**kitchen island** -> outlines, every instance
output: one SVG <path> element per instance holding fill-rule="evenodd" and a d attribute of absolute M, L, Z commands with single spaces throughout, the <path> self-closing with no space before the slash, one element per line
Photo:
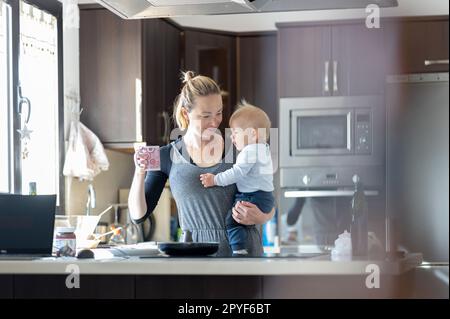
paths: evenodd
<path fill-rule="evenodd" d="M 119 257 L 91 259 L 61 258 L 45 258 L 34 260 L 0 260 L 0 297 L 7 298 L 241 298 L 386 298 L 405 297 L 410 289 L 408 277 L 413 276 L 414 268 L 422 262 L 422 254 L 408 254 L 403 258 L 393 261 L 356 259 L 352 260 L 332 260 L 329 254 L 306 258 L 293 257 L 289 258 L 180 258 L 157 257 L 141 258 L 136 257 L 124 258 Z M 79 288 L 70 288 L 66 286 L 67 281 L 74 283 L 79 279 Z M 79 273 L 78 279 L 73 278 Z"/>

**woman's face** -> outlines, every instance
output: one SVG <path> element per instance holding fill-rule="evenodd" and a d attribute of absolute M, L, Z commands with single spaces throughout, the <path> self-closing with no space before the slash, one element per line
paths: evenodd
<path fill-rule="evenodd" d="M 205 139 L 209 140 L 211 136 L 211 133 L 215 133 L 222 121 L 223 106 L 222 99 L 221 95 L 215 94 L 201 97 L 197 97 L 195 101 L 194 106 L 190 112 L 185 111 L 185 116 L 189 117 L 189 125 L 188 129 L 193 132 L 197 136 L 201 136 Z"/>

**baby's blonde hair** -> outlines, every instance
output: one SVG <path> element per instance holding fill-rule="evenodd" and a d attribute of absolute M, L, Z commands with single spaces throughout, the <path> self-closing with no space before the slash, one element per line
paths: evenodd
<path fill-rule="evenodd" d="M 176 99 L 174 106 L 173 118 L 175 119 L 176 123 L 181 130 L 184 130 L 188 127 L 189 123 L 188 119 L 183 116 L 182 111 L 183 106 L 187 111 L 191 111 L 194 106 L 195 101 L 197 97 L 210 95 L 217 94 L 221 94 L 221 91 L 217 83 L 212 79 L 206 76 L 197 75 L 192 71 L 181 72 L 183 73 L 181 79 L 184 84 L 181 90 L 181 92 Z"/>
<path fill-rule="evenodd" d="M 253 128 L 256 130 L 263 128 L 266 130 L 266 142 L 270 134 L 271 122 L 267 114 L 260 108 L 256 106 L 247 103 L 244 99 L 237 105 L 236 109 L 231 116 L 229 121 L 230 127 L 234 121 L 236 122 L 240 128 L 245 129 L 249 128 Z"/>

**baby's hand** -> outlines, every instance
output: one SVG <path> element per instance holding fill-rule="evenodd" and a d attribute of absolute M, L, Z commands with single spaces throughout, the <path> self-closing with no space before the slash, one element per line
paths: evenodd
<path fill-rule="evenodd" d="M 215 175 L 210 173 L 206 173 L 208 174 L 202 174 L 200 175 L 200 179 L 204 187 L 211 187 L 215 186 L 214 179 Z"/>

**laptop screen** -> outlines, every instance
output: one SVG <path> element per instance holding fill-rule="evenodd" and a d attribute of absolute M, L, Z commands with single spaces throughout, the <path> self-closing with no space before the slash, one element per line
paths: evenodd
<path fill-rule="evenodd" d="M 56 195 L 37 195 L 33 196 L 10 194 L 0 194 L 0 254 L 37 254 L 50 255 L 52 251 L 53 236 L 56 206 Z"/>

